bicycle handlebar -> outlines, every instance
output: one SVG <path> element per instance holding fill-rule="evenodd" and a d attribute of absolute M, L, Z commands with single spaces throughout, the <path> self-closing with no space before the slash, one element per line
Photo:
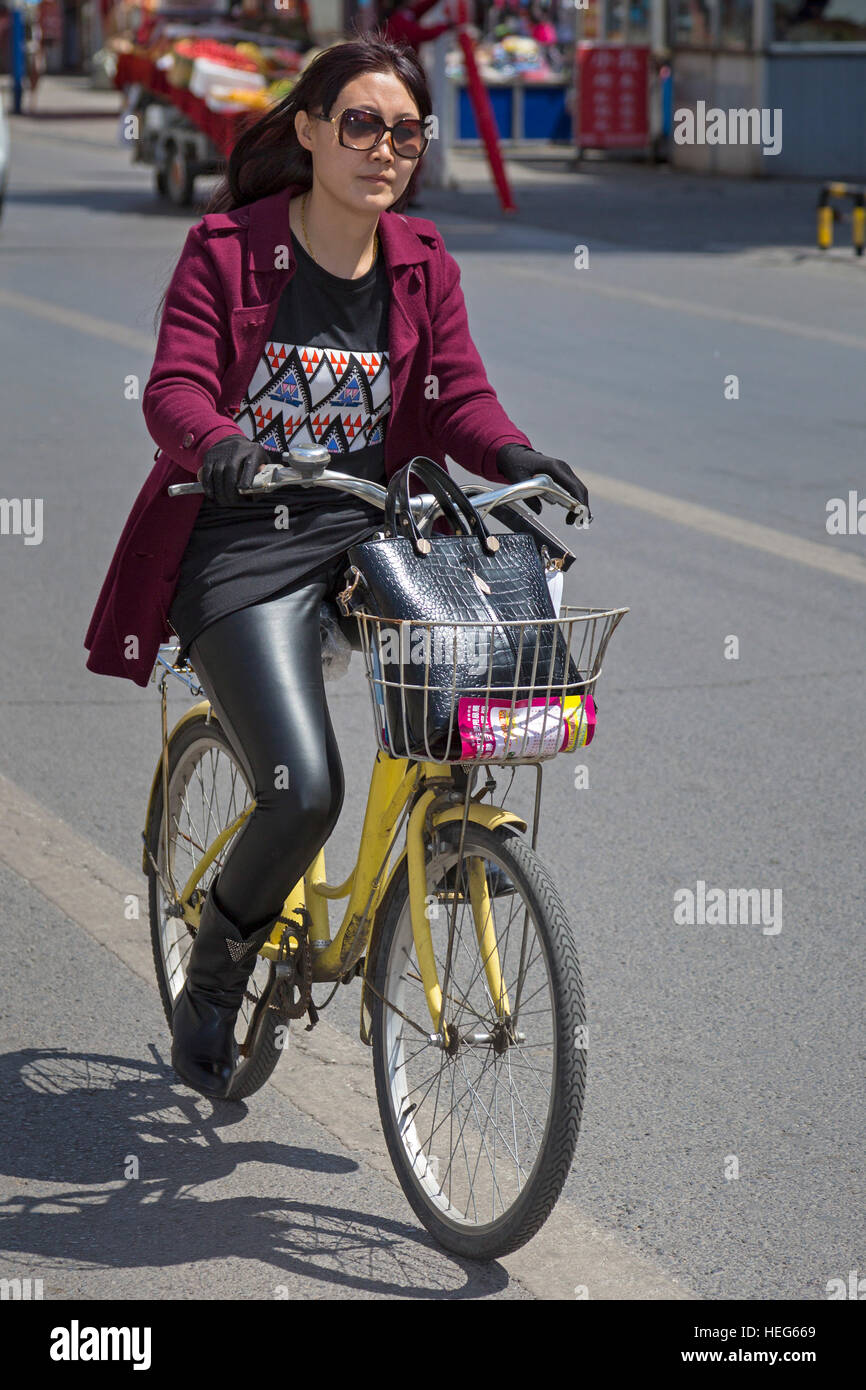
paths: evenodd
<path fill-rule="evenodd" d="M 333 455 L 322 446 L 296 446 L 278 455 L 286 463 L 267 464 L 256 474 L 251 488 L 237 489 L 240 495 L 253 496 L 287 487 L 323 486 L 352 494 L 384 510 L 387 490 L 383 485 L 330 469 L 326 466 Z M 482 516 L 495 509 L 537 496 L 568 509 L 568 519 L 585 528 L 592 520 L 590 511 L 546 474 L 537 474 L 534 478 L 502 487 L 486 489 L 471 485 L 471 501 Z M 438 500 L 428 493 L 420 493 L 410 497 L 410 505 L 425 526 L 442 510 Z M 198 481 L 171 485 L 168 489 L 169 497 L 203 493 L 202 484 Z"/>

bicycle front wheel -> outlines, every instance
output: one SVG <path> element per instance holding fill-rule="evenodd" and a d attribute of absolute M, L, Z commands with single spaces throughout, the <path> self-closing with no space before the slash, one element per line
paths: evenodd
<path fill-rule="evenodd" d="M 425 999 L 411 923 L 407 866 L 404 860 L 386 895 L 373 972 L 372 1038 L 377 1096 L 386 1141 L 401 1186 L 416 1215 L 441 1245 L 465 1257 L 491 1260 L 517 1250 L 537 1233 L 557 1202 L 571 1167 L 579 1133 L 585 1085 L 585 1007 L 576 944 L 562 901 L 548 873 L 529 845 L 509 826 L 492 831 L 468 821 L 458 873 L 459 823 L 443 825 L 427 855 L 427 910 L 440 987 L 444 987 L 449 938 L 452 943 L 442 1031 L 437 1037 Z"/>

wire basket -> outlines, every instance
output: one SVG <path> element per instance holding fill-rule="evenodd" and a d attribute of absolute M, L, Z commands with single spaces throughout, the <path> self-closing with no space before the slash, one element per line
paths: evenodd
<path fill-rule="evenodd" d="M 594 609 L 565 605 L 557 617 L 542 619 L 428 621 L 386 618 L 354 607 L 372 702 L 378 747 L 389 756 L 444 763 L 535 763 L 588 744 L 595 730 L 595 691 L 609 639 L 628 609 Z M 508 682 L 494 680 L 494 651 L 502 656 L 504 634 L 515 657 Z"/>

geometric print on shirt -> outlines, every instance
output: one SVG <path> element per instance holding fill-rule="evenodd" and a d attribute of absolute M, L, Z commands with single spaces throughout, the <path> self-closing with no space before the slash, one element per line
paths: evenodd
<path fill-rule="evenodd" d="M 248 435 L 267 449 L 284 450 L 295 444 L 320 444 L 335 453 L 348 453 L 384 442 L 385 419 L 391 407 L 388 353 L 290 344 L 268 341 L 235 419 Z"/>

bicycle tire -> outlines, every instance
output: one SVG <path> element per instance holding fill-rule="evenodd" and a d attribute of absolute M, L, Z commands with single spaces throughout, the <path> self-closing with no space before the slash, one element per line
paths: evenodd
<path fill-rule="evenodd" d="M 544 1224 L 557 1202 L 572 1165 L 579 1134 L 585 1088 L 585 1047 L 579 1030 L 585 1026 L 584 998 L 576 945 L 563 903 L 547 869 L 521 835 L 508 826 L 492 831 L 468 821 L 465 832 L 464 857 L 495 854 L 524 904 L 529 906 L 545 960 L 555 1005 L 555 1066 L 543 1141 L 527 1182 L 510 1209 L 491 1222 L 468 1224 L 452 1219 L 424 1187 L 413 1170 L 423 1155 L 425 1165 L 431 1160 L 418 1149 L 412 1159 L 402 1136 L 394 1090 L 400 1088 L 389 1072 L 389 1050 L 396 1057 L 394 1037 L 388 1038 L 388 1020 L 398 1016 L 374 993 L 371 1006 L 371 1032 L 377 1099 L 386 1143 L 400 1185 L 415 1214 L 440 1245 L 464 1257 L 488 1261 L 508 1255 L 528 1242 Z M 404 858 L 382 905 L 380 934 L 373 955 L 373 982 L 376 990 L 387 997 L 394 980 L 392 960 L 397 949 L 405 950 L 405 924 L 409 910 L 408 868 Z M 439 830 L 440 844 L 457 855 L 460 823 L 450 823 Z M 415 1116 L 404 1107 L 409 1095 L 407 1067 L 401 1080 L 406 1091 L 400 1115 L 415 1133 Z M 415 1021 L 432 1028 L 427 1007 Z M 432 851 L 428 846 L 428 875 Z M 392 1062 L 392 1071 L 404 1067 Z"/>
<path fill-rule="evenodd" d="M 272 1074 L 284 1049 L 290 1019 L 281 1005 L 282 993 L 278 988 L 260 1019 L 247 1056 L 238 1062 L 225 1100 L 242 1101 L 263 1086 Z M 174 779 L 184 760 L 197 745 L 215 747 L 230 757 L 243 779 L 243 773 L 223 729 L 213 715 L 208 723 L 204 714 L 187 723 L 168 741 L 169 796 L 171 800 Z M 148 863 L 148 896 L 151 944 L 155 970 L 163 1009 L 171 1030 L 174 995 L 169 981 L 163 947 L 159 881 L 152 865 Z M 157 863 L 161 864 L 163 855 L 163 791 L 161 777 L 157 783 L 145 832 L 147 846 Z M 268 962 L 269 967 L 267 989 L 274 966 Z"/>

